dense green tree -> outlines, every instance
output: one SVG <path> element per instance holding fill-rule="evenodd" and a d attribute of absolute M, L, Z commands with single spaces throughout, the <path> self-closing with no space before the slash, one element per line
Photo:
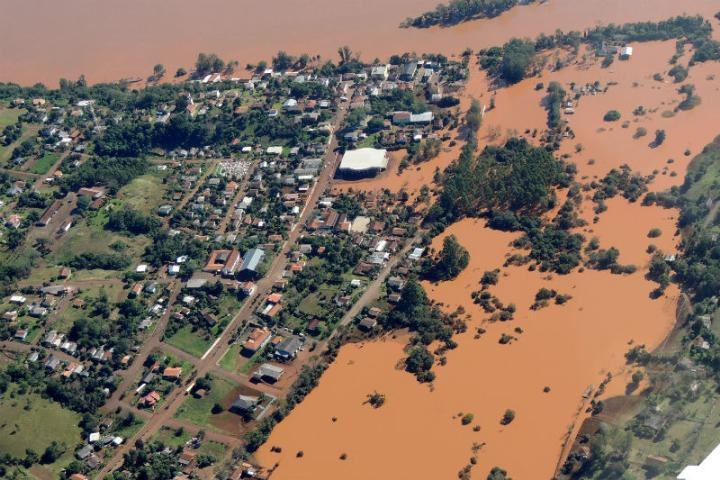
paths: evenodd
<path fill-rule="evenodd" d="M 216 54 L 212 53 L 208 54 L 204 53 L 200 53 L 197 58 L 195 65 L 195 74 L 198 76 L 202 76 L 211 73 L 218 73 L 222 71 L 225 65 L 225 64 Z"/>
<path fill-rule="evenodd" d="M 286 52 L 281 50 L 277 54 L 276 56 L 272 58 L 272 62 L 273 68 L 277 71 L 285 71 L 289 69 L 293 66 L 297 59 Z"/>
<path fill-rule="evenodd" d="M 448 4 L 441 3 L 434 10 L 426 12 L 416 17 L 406 19 L 401 26 L 407 27 L 426 28 L 435 25 L 451 26 L 463 22 L 478 18 L 493 18 L 521 3 L 520 0 L 450 0 Z"/>
<path fill-rule="evenodd" d="M 430 370 L 434 363 L 434 356 L 424 347 L 419 346 L 411 348 L 411 349 L 406 360 L 406 366 L 405 368 L 408 372 L 417 374 Z"/>
<path fill-rule="evenodd" d="M 514 38 L 503 46 L 503 57 L 501 69 L 501 77 L 508 82 L 512 84 L 519 82 L 524 78 L 535 58 L 535 48 L 534 43 L 528 40 L 518 39 Z"/>
<path fill-rule="evenodd" d="M 441 280 L 449 280 L 456 277 L 459 273 L 467 267 L 470 257 L 468 252 L 458 241 L 456 235 L 448 235 L 443 242 L 443 247 L 436 262 L 429 261 L 426 265 L 426 276 L 432 280 L 436 281 Z"/>
<path fill-rule="evenodd" d="M 493 467 L 487 476 L 487 480 L 513 480 L 507 476 L 507 471 L 499 467 Z"/>
<path fill-rule="evenodd" d="M 146 235 L 153 236 L 158 232 L 161 226 L 161 222 L 157 218 L 146 215 L 127 206 L 123 208 L 118 208 L 111 211 L 105 228 L 109 230 L 135 235 Z"/>

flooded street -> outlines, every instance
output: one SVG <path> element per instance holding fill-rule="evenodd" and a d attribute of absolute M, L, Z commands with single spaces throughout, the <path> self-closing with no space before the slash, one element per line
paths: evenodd
<path fill-rule="evenodd" d="M 336 60 L 338 46 L 348 45 L 366 61 L 408 51 L 456 54 L 468 47 L 476 49 L 503 43 L 513 36 L 533 37 L 542 32 L 551 33 L 556 29 L 579 30 L 600 24 L 662 19 L 683 13 L 704 13 L 710 18 L 718 8 L 712 0 L 635 0 L 630 3 L 620 0 L 552 0 L 544 4 L 517 8 L 495 19 L 467 23 L 454 28 L 400 29 L 399 24 L 406 18 L 434 8 L 438 0 L 355 1 L 308 0 L 303 2 L 251 2 L 247 0 L 175 0 L 171 2 L 148 2 L 140 0 L 73 0 L 69 2 L 46 0 L 4 0 L 0 5 L 0 17 L 5 20 L 0 31 L 0 80 L 32 85 L 39 81 L 54 86 L 61 77 L 73 79 L 84 73 L 90 82 L 111 81 L 129 77 L 150 75 L 156 62 L 164 64 L 170 76 L 179 67 L 190 68 L 199 52 L 214 52 L 227 60 L 239 60 L 241 70 L 246 64 L 269 58 L 281 49 L 295 55 L 306 53 Z"/>

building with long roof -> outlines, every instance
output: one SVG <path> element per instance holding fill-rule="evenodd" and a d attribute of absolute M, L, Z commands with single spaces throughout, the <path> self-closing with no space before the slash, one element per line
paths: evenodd
<path fill-rule="evenodd" d="M 387 150 L 383 149 L 367 148 L 361 148 L 359 149 L 346 151 L 337 170 L 337 176 L 341 178 L 354 179 L 374 176 L 387 169 L 389 160 Z"/>

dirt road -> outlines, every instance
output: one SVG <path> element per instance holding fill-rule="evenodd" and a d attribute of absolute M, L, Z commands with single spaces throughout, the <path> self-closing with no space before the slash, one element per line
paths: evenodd
<path fill-rule="evenodd" d="M 143 370 L 143 362 L 152 352 L 164 345 L 161 341 L 173 309 L 167 307 L 166 311 L 158 321 L 152 334 L 145 341 L 136 356 L 131 366 L 126 370 L 122 372 L 122 380 L 116 389 L 103 407 L 104 410 L 110 412 L 116 409 L 120 404 L 120 400 L 121 395 L 132 387 L 139 377 Z M 174 304 L 180 291 L 181 283 L 176 279 L 169 287 L 171 291 L 167 305 L 170 306 Z"/>
<path fill-rule="evenodd" d="M 384 283 L 386 279 L 392 270 L 408 253 L 417 243 L 422 238 L 422 232 L 419 232 L 411 239 L 406 243 L 402 250 L 392 257 L 379 273 L 377 277 L 371 282 L 358 300 L 353 305 L 344 316 L 338 326 L 343 326 L 353 321 L 354 318 L 361 313 L 364 308 L 380 297 Z M 334 337 L 338 329 L 336 328 L 333 333 L 328 339 L 328 341 Z"/>

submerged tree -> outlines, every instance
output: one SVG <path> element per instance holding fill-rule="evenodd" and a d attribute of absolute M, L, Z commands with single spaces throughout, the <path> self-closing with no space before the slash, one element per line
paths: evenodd
<path fill-rule="evenodd" d="M 468 266 L 470 256 L 468 252 L 458 241 L 456 235 L 449 235 L 444 239 L 443 248 L 440 253 L 437 262 L 427 264 L 426 276 L 433 280 L 448 280 L 454 278 Z"/>

